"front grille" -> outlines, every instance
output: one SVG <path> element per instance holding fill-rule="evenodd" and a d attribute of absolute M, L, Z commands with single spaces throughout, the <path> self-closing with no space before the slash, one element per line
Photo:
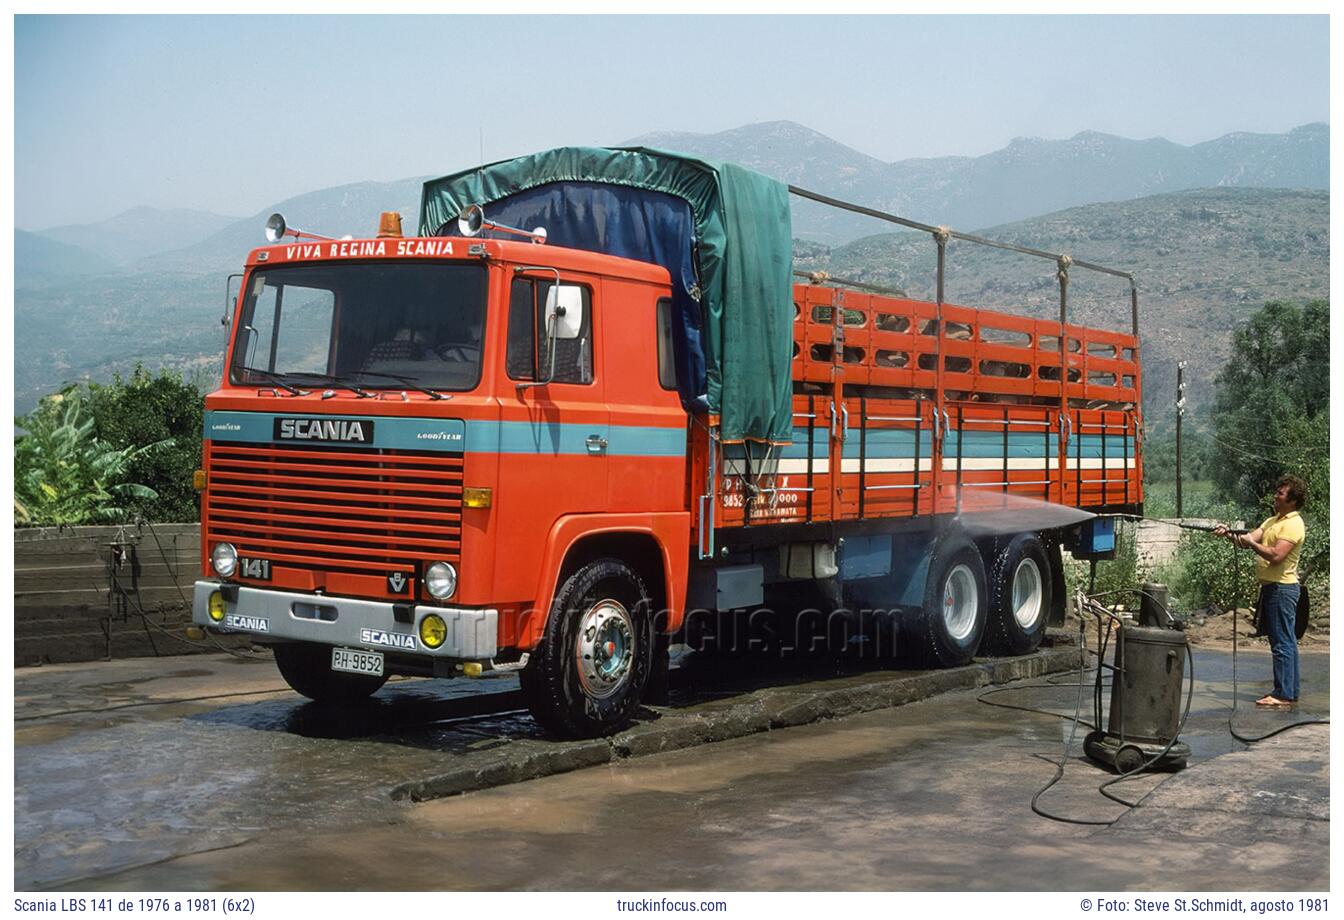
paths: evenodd
<path fill-rule="evenodd" d="M 303 446 L 241 444 L 215 441 L 211 445 L 205 507 L 208 543 L 231 542 L 242 556 L 262 557 L 290 567 L 363 573 L 416 572 L 421 561 L 460 560 L 461 534 L 462 455 L 458 453 L 364 450 Z"/>

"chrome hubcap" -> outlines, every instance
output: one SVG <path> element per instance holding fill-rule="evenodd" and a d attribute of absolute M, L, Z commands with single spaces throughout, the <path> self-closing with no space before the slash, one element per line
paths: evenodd
<path fill-rule="evenodd" d="M 575 656 L 579 679 L 584 691 L 592 698 L 605 698 L 617 692 L 629 678 L 634 649 L 633 627 L 628 610 L 616 600 L 605 599 L 590 607 L 580 622 L 575 648 Z"/>
<path fill-rule="evenodd" d="M 950 637 L 960 642 L 968 638 L 974 629 L 978 604 L 978 592 L 974 575 L 968 566 L 962 564 L 956 566 L 948 573 L 944 585 L 942 606 L 945 627 Z"/>
<path fill-rule="evenodd" d="M 1039 566 L 1032 559 L 1023 559 L 1015 569 L 1012 582 L 1012 604 L 1013 616 L 1020 627 L 1029 632 L 1037 623 L 1041 615 L 1043 607 L 1043 582 Z"/>

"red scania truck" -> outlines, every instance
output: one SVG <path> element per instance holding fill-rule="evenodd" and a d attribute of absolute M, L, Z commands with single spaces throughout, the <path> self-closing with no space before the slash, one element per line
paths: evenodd
<path fill-rule="evenodd" d="M 901 646 L 941 666 L 1033 650 L 1064 605 L 1060 547 L 1093 557 L 1113 547 L 1107 515 L 1142 511 L 1140 387 L 1137 324 L 1125 333 L 930 301 L 840 285 L 820 276 L 794 284 L 787 187 L 739 167 L 647 149 L 562 148 L 426 182 L 418 237 L 403 237 L 392 214 L 374 239 L 332 240 L 269 223 L 269 245 L 251 252 L 232 312 L 223 383 L 206 400 L 201 497 L 203 572 L 194 596 L 194 622 L 272 645 L 281 674 L 298 693 L 335 704 L 373 694 L 391 674 L 448 677 L 513 664 L 534 717 L 553 735 L 607 734 L 629 720 L 690 612 L 812 605 L 840 617 L 878 605 Z M 1066 519 L 1021 512 L 1021 507 L 1090 511 Z"/>

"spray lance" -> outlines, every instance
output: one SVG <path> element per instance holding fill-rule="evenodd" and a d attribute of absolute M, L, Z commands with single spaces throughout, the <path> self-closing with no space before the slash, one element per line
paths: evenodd
<path fill-rule="evenodd" d="M 1177 527 L 1182 529 L 1210 533 L 1214 533 L 1220 525 L 1207 525 L 1188 523 L 1177 521 L 1148 518 L 1136 515 L 1120 515 L 1123 519 L 1137 522 L 1148 521 Z M 1229 535 L 1243 535 L 1250 532 L 1249 529 L 1227 527 L 1224 532 Z"/>

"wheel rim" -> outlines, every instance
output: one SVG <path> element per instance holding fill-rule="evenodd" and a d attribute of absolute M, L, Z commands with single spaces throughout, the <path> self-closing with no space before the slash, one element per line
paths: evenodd
<path fill-rule="evenodd" d="M 618 692 L 629 679 L 634 649 L 634 631 L 630 615 L 623 605 L 613 599 L 604 599 L 590 607 L 580 621 L 575 649 L 575 656 L 579 679 L 584 691 L 593 698 L 606 698 Z"/>
<path fill-rule="evenodd" d="M 966 564 L 958 564 L 948 574 L 944 583 L 942 606 L 942 611 L 945 627 L 950 637 L 959 642 L 968 638 L 974 629 L 978 604 L 978 591 L 974 574 Z"/>
<path fill-rule="evenodd" d="M 1038 622 L 1043 608 L 1043 582 L 1039 567 L 1033 559 L 1025 558 L 1019 563 L 1014 572 L 1012 583 L 1012 610 L 1014 618 L 1019 626 L 1026 631 L 1033 629 Z"/>

